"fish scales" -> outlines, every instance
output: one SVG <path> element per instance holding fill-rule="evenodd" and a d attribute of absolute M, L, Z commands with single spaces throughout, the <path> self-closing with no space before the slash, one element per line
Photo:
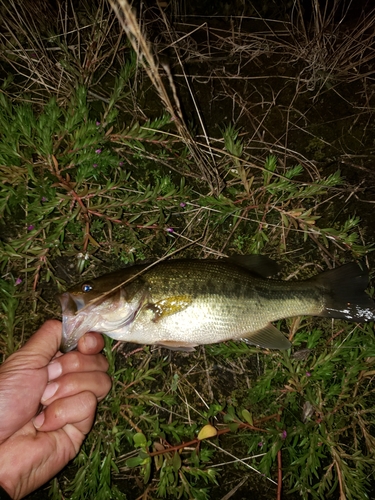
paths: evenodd
<path fill-rule="evenodd" d="M 237 338 L 264 327 L 270 322 L 285 317 L 299 315 L 319 314 L 324 306 L 318 292 L 306 284 L 272 280 L 272 283 L 256 277 L 235 266 L 223 266 L 220 262 L 209 266 L 203 261 L 197 261 L 192 264 L 189 270 L 172 267 L 169 262 L 161 264 L 159 269 L 149 272 L 145 278 L 152 291 L 152 299 L 157 302 L 162 299 L 164 295 L 171 296 L 187 293 L 191 295 L 194 302 L 190 307 L 176 313 L 173 317 L 167 316 L 153 322 L 149 311 L 141 312 L 126 335 L 130 335 L 130 340 L 133 341 L 138 338 L 143 338 L 144 343 L 155 343 L 159 340 L 176 341 L 181 337 L 181 328 L 192 343 L 205 344 L 215 342 L 216 337 L 222 340 Z M 160 278 L 165 275 L 169 276 L 164 280 Z M 263 306 L 267 301 L 267 309 Z"/>
<path fill-rule="evenodd" d="M 302 315 L 327 316 L 346 319 L 350 321 L 370 321 L 375 317 L 373 301 L 364 292 L 368 282 L 368 271 L 362 269 L 355 263 L 350 263 L 334 270 L 327 271 L 305 281 L 284 281 L 264 278 L 264 270 L 271 260 L 258 255 L 247 264 L 245 257 L 241 255 L 241 264 L 229 259 L 210 260 L 188 259 L 162 261 L 152 266 L 140 265 L 129 267 L 76 286 L 60 296 L 63 312 L 63 350 L 69 350 L 75 347 L 80 337 L 89 330 L 104 333 L 118 340 L 190 350 L 197 345 L 214 343 L 232 339 L 247 338 L 250 342 L 263 347 L 286 349 L 291 345 L 283 334 L 270 323 L 283 318 Z"/>

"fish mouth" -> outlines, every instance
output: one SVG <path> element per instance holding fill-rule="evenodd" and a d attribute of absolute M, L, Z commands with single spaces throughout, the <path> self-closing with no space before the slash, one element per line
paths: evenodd
<path fill-rule="evenodd" d="M 124 292 L 120 289 L 114 301 L 112 297 L 107 303 L 108 297 L 102 297 L 95 303 L 87 303 L 83 297 L 67 292 L 57 295 L 57 298 L 60 302 L 62 310 L 62 337 L 60 351 L 66 353 L 76 348 L 79 340 L 84 334 L 90 331 L 104 333 L 110 336 L 112 333 L 122 329 L 128 328 L 135 319 L 141 308 L 147 294 L 143 293 L 140 298 L 127 306 L 124 312 L 118 311 L 124 299 Z"/>
<path fill-rule="evenodd" d="M 59 301 L 61 305 L 63 315 L 74 315 L 78 313 L 85 305 L 83 298 L 78 296 L 75 296 L 68 292 L 65 292 L 56 296 Z"/>
<path fill-rule="evenodd" d="M 62 338 L 60 347 L 60 351 L 64 353 L 68 352 L 76 348 L 80 337 L 95 325 L 95 321 L 84 314 L 80 315 L 78 314 L 80 310 L 84 308 L 85 304 L 83 299 L 79 296 L 75 296 L 68 292 L 57 295 L 57 297 L 60 302 L 62 310 Z"/>

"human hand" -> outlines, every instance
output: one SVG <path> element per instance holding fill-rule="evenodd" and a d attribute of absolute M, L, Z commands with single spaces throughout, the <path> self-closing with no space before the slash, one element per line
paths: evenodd
<path fill-rule="evenodd" d="M 105 344 L 101 335 L 94 333 L 87 334 L 79 340 L 78 349 L 62 355 L 59 351 L 62 331 L 61 322 L 49 319 L 20 350 L 10 356 L 0 367 L 0 483 L 13 499 L 19 499 L 36 489 L 53 477 L 77 454 L 86 435 L 93 425 L 97 403 L 107 395 L 111 386 L 110 377 L 105 373 L 108 368 L 108 363 L 103 355 L 99 354 Z M 41 402 L 44 406 L 44 411 L 35 417 Z"/>

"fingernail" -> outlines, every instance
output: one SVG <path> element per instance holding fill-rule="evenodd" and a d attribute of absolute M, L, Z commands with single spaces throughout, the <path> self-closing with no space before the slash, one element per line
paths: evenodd
<path fill-rule="evenodd" d="M 48 373 L 48 377 L 49 381 L 53 380 L 57 378 L 61 375 L 62 371 L 62 366 L 59 362 L 53 361 L 55 362 L 51 362 L 47 367 Z"/>
<path fill-rule="evenodd" d="M 97 346 L 97 340 L 95 336 L 88 334 L 84 336 L 84 343 L 87 350 L 95 349 Z"/>
<path fill-rule="evenodd" d="M 56 392 L 58 388 L 58 384 L 56 383 L 52 383 L 48 384 L 41 398 L 41 402 L 43 403 L 52 397 Z"/>
<path fill-rule="evenodd" d="M 38 429 L 43 425 L 45 419 L 45 415 L 44 412 L 43 412 L 38 415 L 38 416 L 34 418 L 33 423 L 35 428 Z"/>

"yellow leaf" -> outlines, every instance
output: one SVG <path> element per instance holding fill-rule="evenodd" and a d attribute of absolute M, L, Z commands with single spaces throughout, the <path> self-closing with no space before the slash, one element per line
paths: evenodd
<path fill-rule="evenodd" d="M 213 437 L 217 435 L 217 429 L 211 425 L 209 424 L 207 424 L 201 429 L 198 435 L 198 440 L 202 440 L 207 439 Z"/>

